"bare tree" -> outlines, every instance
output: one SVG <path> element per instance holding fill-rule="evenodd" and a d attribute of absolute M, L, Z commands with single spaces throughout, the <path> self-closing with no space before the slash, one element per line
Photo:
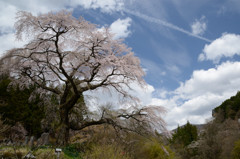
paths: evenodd
<path fill-rule="evenodd" d="M 86 21 L 82 18 L 78 19 L 74 18 L 69 12 L 63 11 L 56 13 L 51 13 L 34 16 L 30 13 L 22 11 L 17 14 L 17 22 L 15 23 L 16 33 L 16 38 L 21 41 L 23 37 L 28 39 L 28 43 L 23 48 L 16 48 L 9 50 L 1 60 L 1 67 L 3 72 L 9 72 L 15 78 L 14 82 L 19 84 L 23 87 L 27 87 L 32 84 L 39 86 L 38 93 L 45 95 L 51 93 L 55 94 L 59 99 L 60 120 L 59 135 L 59 140 L 60 144 L 66 144 L 69 139 L 69 129 L 81 129 L 90 125 L 106 123 L 118 126 L 114 120 L 105 117 L 105 111 L 103 111 L 103 115 L 100 119 L 84 121 L 73 124 L 69 122 L 69 113 L 76 105 L 79 99 L 83 98 L 83 92 L 100 88 L 105 89 L 113 88 L 119 93 L 125 97 L 131 97 L 124 88 L 130 88 L 129 83 L 136 82 L 141 86 L 145 85 L 143 78 L 144 73 L 140 65 L 140 61 L 126 45 L 120 40 L 113 39 L 113 36 L 108 29 L 98 28 L 93 24 Z M 133 119 L 138 122 L 137 116 L 148 116 L 150 113 L 141 114 L 144 109 L 128 114 L 118 114 L 117 118 Z"/>

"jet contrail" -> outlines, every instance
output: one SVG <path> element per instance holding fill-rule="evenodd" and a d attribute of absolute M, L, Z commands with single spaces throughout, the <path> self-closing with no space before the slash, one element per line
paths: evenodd
<path fill-rule="evenodd" d="M 122 11 L 132 15 L 136 16 L 145 20 L 151 22 L 162 25 L 167 27 L 181 32 L 193 37 L 209 42 L 212 42 L 212 40 L 210 40 L 201 36 L 194 34 L 190 32 L 179 27 L 167 22 L 160 19 L 159 19 L 145 15 L 141 13 L 135 11 L 131 11 L 127 9 L 123 9 Z"/>

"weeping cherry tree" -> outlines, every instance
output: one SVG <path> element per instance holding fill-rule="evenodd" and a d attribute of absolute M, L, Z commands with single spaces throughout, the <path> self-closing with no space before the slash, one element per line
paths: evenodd
<path fill-rule="evenodd" d="M 24 47 L 11 49 L 2 57 L 0 62 L 1 66 L 1 73 L 9 72 L 13 80 L 12 85 L 17 84 L 22 87 L 27 87 L 34 84 L 38 86 L 37 93 L 45 95 L 52 94 L 58 97 L 58 104 L 55 106 L 58 107 L 60 119 L 58 138 L 58 144 L 67 144 L 69 140 L 69 130 L 79 130 L 92 125 L 105 124 L 110 124 L 118 128 L 134 131 L 133 128 L 128 128 L 126 124 L 121 124 L 122 119 L 131 120 L 142 125 L 151 122 L 163 126 L 164 123 L 161 117 L 157 117 L 156 112 L 163 112 L 162 108 L 158 107 L 146 107 L 129 112 L 125 111 L 120 111 L 112 116 L 103 109 L 99 118 L 97 119 L 82 118 L 82 121 L 74 122 L 70 120 L 69 114 L 78 104 L 79 99 L 83 99 L 83 93 L 87 91 L 93 91 L 100 88 L 105 89 L 114 90 L 124 97 L 133 98 L 125 89 L 130 87 L 130 83 L 134 82 L 143 87 L 145 83 L 143 79 L 144 72 L 140 66 L 140 61 L 122 41 L 118 39 L 114 39 L 112 35 L 107 28 L 99 28 L 95 25 L 90 23 L 82 18 L 77 19 L 68 12 L 64 11 L 53 13 L 41 14 L 36 16 L 24 11 L 17 13 L 17 20 L 15 24 L 16 34 L 16 39 L 29 41 Z"/>

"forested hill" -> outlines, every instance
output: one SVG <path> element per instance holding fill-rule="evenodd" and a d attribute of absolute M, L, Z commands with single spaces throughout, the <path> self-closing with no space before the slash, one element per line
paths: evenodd
<path fill-rule="evenodd" d="M 224 120 L 229 118 L 233 119 L 240 118 L 240 92 L 239 92 L 234 96 L 233 96 L 229 99 L 225 100 L 222 104 L 214 109 L 213 110 L 213 116 L 216 116 L 216 114 L 220 115 L 220 114 L 222 115 Z"/>

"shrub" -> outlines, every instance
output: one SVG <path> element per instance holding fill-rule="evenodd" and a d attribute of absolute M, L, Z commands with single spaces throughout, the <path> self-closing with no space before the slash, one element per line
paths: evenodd
<path fill-rule="evenodd" d="M 69 145 L 63 148 L 63 150 L 64 154 L 72 158 L 76 158 L 79 157 L 79 152 L 75 144 L 71 144 L 73 145 Z"/>
<path fill-rule="evenodd" d="M 238 140 L 235 144 L 234 149 L 232 151 L 232 159 L 239 159 L 240 157 L 240 140 Z"/>
<path fill-rule="evenodd" d="M 137 146 L 138 148 L 138 153 L 135 154 L 135 158 L 142 159 L 146 159 L 144 158 L 151 159 L 173 159 L 175 155 L 174 154 L 170 149 L 168 146 L 165 146 L 160 142 L 155 139 L 148 140 L 146 139 L 138 143 L 138 144 L 142 144 Z"/>
<path fill-rule="evenodd" d="M 48 159 L 55 158 L 56 157 L 55 152 L 55 150 L 53 149 L 47 149 L 43 148 L 45 149 L 38 149 L 33 153 L 34 157 L 35 155 L 37 159 Z"/>
<path fill-rule="evenodd" d="M 123 148 L 115 144 L 103 145 L 95 144 L 97 145 L 93 145 L 91 149 L 86 152 L 83 156 L 83 158 L 92 159 L 123 159 L 131 159 L 131 158 L 127 152 L 125 152 Z"/>

